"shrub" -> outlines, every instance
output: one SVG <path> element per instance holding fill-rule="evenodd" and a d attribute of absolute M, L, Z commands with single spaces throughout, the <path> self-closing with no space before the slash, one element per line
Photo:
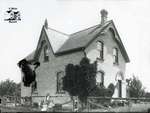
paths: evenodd
<path fill-rule="evenodd" d="M 106 93 L 107 98 L 108 97 L 112 97 L 114 93 L 115 87 L 111 82 L 106 90 L 107 90 Z"/>
<path fill-rule="evenodd" d="M 38 108 L 39 106 L 40 105 L 36 102 L 34 102 L 33 105 L 34 108 Z"/>

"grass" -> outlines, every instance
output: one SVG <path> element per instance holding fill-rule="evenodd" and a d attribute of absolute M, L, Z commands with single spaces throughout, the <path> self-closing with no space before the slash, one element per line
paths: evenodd
<path fill-rule="evenodd" d="M 90 109 L 90 112 L 147 112 L 148 110 L 149 107 L 150 109 L 150 103 L 142 103 L 144 104 L 140 103 L 136 103 L 138 104 L 132 104 L 128 106 L 124 106 L 111 108 L 105 109 Z M 12 107 L 0 106 L 1 112 L 39 112 L 40 110 L 41 109 L 30 107 L 22 107 L 24 106 Z M 87 109 L 84 111 L 82 112 L 86 112 L 88 111 Z"/>
<path fill-rule="evenodd" d="M 145 113 L 146 112 L 147 113 L 149 108 L 150 108 L 150 103 L 145 103 L 141 104 L 143 103 L 139 103 L 135 104 L 134 103 L 130 104 L 128 107 L 128 105 L 124 106 L 121 106 L 104 109 L 103 108 L 91 109 L 90 108 L 89 112 L 142 112 Z M 86 112 L 88 112 L 88 111 L 89 110 L 85 109 Z"/>
<path fill-rule="evenodd" d="M 0 106 L 1 113 L 2 112 L 35 112 L 40 110 L 34 108 L 28 107 L 16 106 L 18 107 L 12 107 Z"/>

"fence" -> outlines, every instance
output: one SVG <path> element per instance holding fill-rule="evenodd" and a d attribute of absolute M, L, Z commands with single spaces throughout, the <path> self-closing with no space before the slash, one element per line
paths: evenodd
<path fill-rule="evenodd" d="M 38 104 L 38 105 L 42 111 L 43 108 L 44 109 L 50 111 L 50 110 L 57 111 L 74 111 L 73 105 L 74 103 L 73 99 L 69 96 L 32 96 L 32 104 Z"/>
<path fill-rule="evenodd" d="M 21 98 L 14 96 L 2 96 L 4 97 L 0 97 L 0 105 L 11 106 L 16 106 L 20 104 L 21 102 Z"/>
<path fill-rule="evenodd" d="M 32 104 L 33 108 L 36 104 L 37 109 L 41 110 L 43 106 L 47 105 L 48 110 L 59 111 L 76 112 L 80 111 L 87 112 L 138 112 L 147 112 L 150 107 L 150 98 L 119 98 L 101 97 L 88 97 L 86 103 L 84 103 L 84 104 L 79 101 L 77 97 L 61 96 L 48 96 L 50 97 L 42 96 L 36 96 L 28 97 L 20 98 L 12 96 L 4 96 L 6 97 L 1 97 L 1 104 L 8 106 L 12 105 L 13 103 L 13 106 L 21 105 L 21 100 L 24 101 L 24 104 L 31 106 Z"/>
<path fill-rule="evenodd" d="M 87 101 L 86 106 L 84 109 L 84 111 L 89 112 L 100 112 L 98 111 L 105 112 L 141 112 L 139 111 L 144 112 L 144 111 L 147 112 L 149 108 L 150 110 L 150 98 L 118 98 L 102 97 L 88 97 Z"/>
<path fill-rule="evenodd" d="M 26 107 L 30 107 L 31 109 L 31 107 L 40 111 L 45 108 L 44 112 L 45 111 L 52 111 L 50 110 L 57 111 L 68 111 L 70 112 L 75 111 L 76 108 L 79 108 L 77 106 L 75 107 L 74 108 L 75 104 L 74 98 L 70 98 L 70 96 L 47 96 L 49 97 L 45 96 L 40 96 L 24 97 L 20 98 L 13 96 L 4 96 L 6 97 L 1 97 L 1 106 L 6 107 L 13 107 L 11 106 L 15 107 L 19 106 L 24 107 L 22 106 Z M 78 105 L 77 103 L 76 105 Z"/>

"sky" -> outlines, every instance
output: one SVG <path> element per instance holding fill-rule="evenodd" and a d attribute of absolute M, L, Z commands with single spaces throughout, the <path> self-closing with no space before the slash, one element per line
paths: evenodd
<path fill-rule="evenodd" d="M 49 27 L 65 33 L 70 34 L 89 27 L 99 24 L 101 20 L 100 10 L 105 8 L 108 12 L 108 20 L 113 20 L 128 54 L 131 62 L 126 65 L 126 76 L 130 78 L 133 74 L 141 80 L 147 91 L 150 91 L 150 79 L 149 75 L 150 71 L 150 32 L 149 28 L 150 22 L 150 0 L 0 0 L 0 70 L 0 81 L 3 80 L 9 79 L 13 80 L 18 83 L 21 79 L 21 74 L 20 70 L 17 65 L 18 61 L 24 58 L 33 51 L 34 51 L 37 45 L 41 30 L 43 24 L 45 19 L 47 18 Z M 21 16 L 21 20 L 16 23 L 10 23 L 7 21 L 3 21 L 6 17 L 6 12 L 9 7 L 16 7 L 20 12 Z"/>

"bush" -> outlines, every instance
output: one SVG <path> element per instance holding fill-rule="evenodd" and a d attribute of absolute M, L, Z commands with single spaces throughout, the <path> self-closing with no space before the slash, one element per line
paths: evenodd
<path fill-rule="evenodd" d="M 101 97 L 112 97 L 112 96 L 114 93 L 115 86 L 111 83 L 108 85 L 108 88 L 106 88 L 103 86 L 97 86 L 95 87 L 90 95 L 90 96 Z"/>
<path fill-rule="evenodd" d="M 34 108 L 38 108 L 39 106 L 40 105 L 36 102 L 34 102 L 33 105 Z"/>
<path fill-rule="evenodd" d="M 111 83 L 108 85 L 108 88 L 106 88 L 103 86 L 96 86 L 92 91 L 90 95 L 90 96 L 95 97 L 112 97 L 112 96 L 114 93 L 115 86 Z M 105 99 L 101 98 L 95 98 L 97 99 L 92 99 L 92 101 L 96 104 L 101 104 L 105 106 L 108 106 L 110 104 L 110 100 L 112 99 L 108 99 L 104 98 Z M 92 108 L 95 108 L 97 106 L 92 106 Z"/>
<path fill-rule="evenodd" d="M 114 93 L 115 86 L 114 86 L 111 82 L 106 90 L 106 93 L 107 97 L 112 97 Z"/>

